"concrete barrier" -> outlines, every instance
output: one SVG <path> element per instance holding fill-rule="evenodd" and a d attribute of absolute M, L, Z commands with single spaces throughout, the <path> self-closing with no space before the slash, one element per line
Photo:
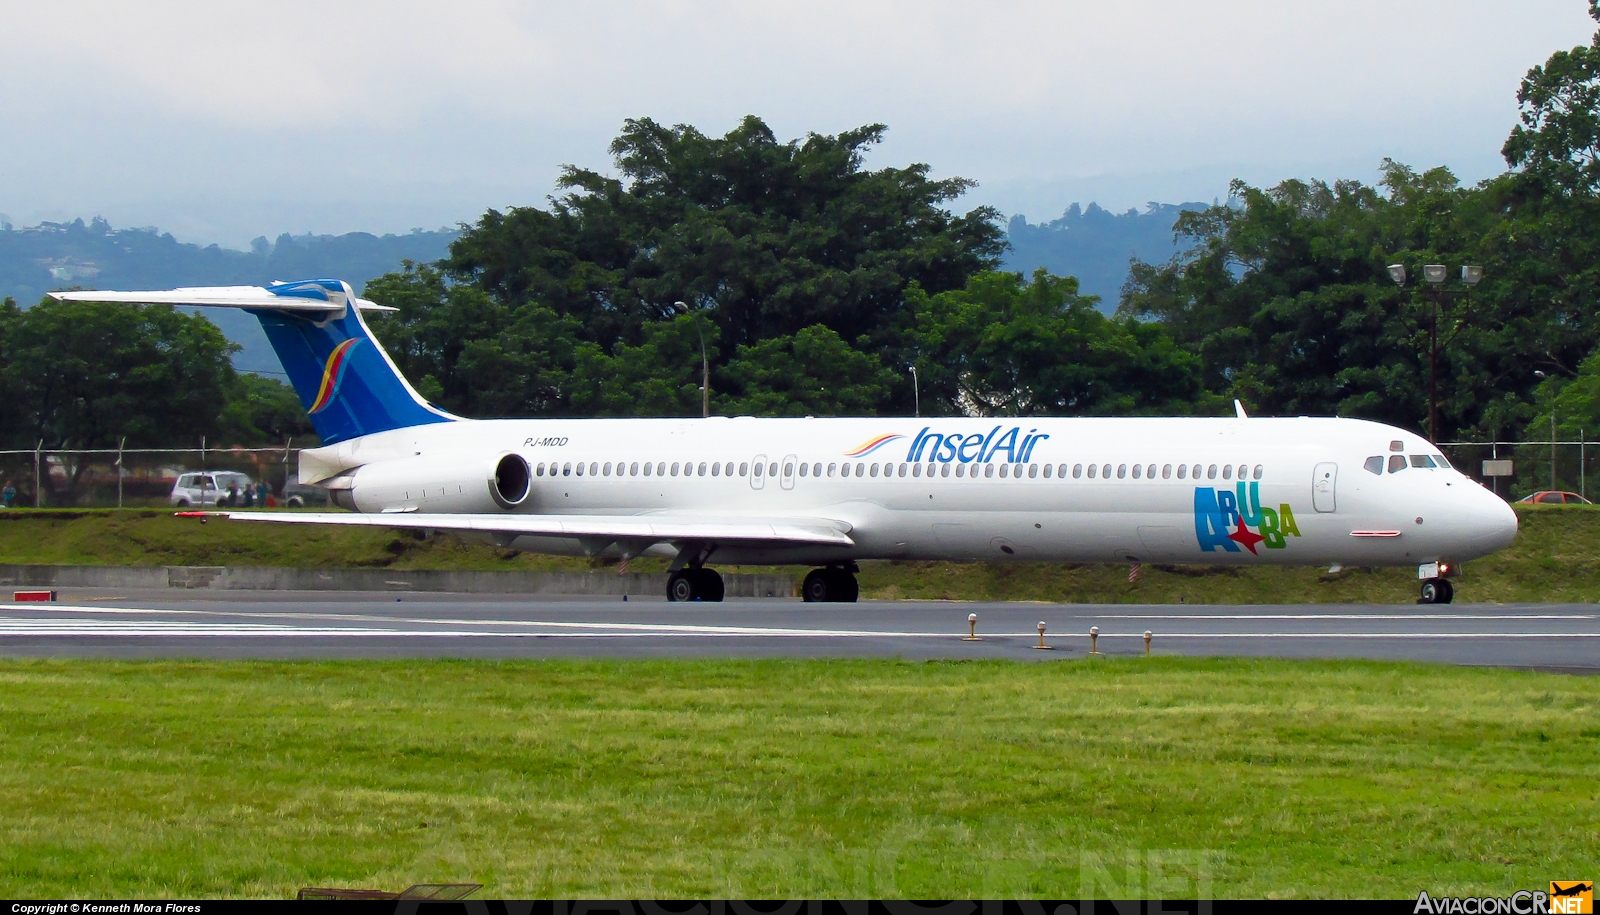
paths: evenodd
<path fill-rule="evenodd" d="M 447 592 L 572 596 L 665 595 L 667 573 L 563 572 L 511 572 L 444 570 L 318 569 L 251 567 L 150 567 L 0 565 L 0 585 L 39 587 L 132 588 L 169 588 L 235 590 Z M 723 574 L 726 597 L 791 597 L 796 594 L 794 578 L 783 574 Z"/>

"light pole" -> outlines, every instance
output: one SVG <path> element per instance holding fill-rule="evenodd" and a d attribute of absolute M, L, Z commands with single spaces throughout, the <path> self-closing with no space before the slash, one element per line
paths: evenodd
<path fill-rule="evenodd" d="M 914 416 L 920 419 L 920 403 L 919 382 L 917 368 L 913 363 L 909 368 L 913 378 L 914 390 Z"/>
<path fill-rule="evenodd" d="M 702 358 L 702 418 L 709 417 L 709 365 L 702 330 L 698 316 L 694 316 L 694 322 L 700 346 Z M 673 306 L 681 313 L 687 315 L 691 314 L 686 303 L 682 301 L 676 301 Z"/>
<path fill-rule="evenodd" d="M 1551 491 L 1556 489 L 1557 430 L 1556 411 L 1554 399 L 1552 399 L 1551 406 Z M 1546 373 L 1540 370 L 1535 370 L 1534 376 L 1542 380 L 1547 377 Z"/>
<path fill-rule="evenodd" d="M 1429 396 L 1428 437 L 1431 442 L 1437 443 L 1436 427 L 1437 415 L 1437 358 L 1440 344 L 1438 330 L 1442 299 L 1447 296 L 1467 296 L 1472 288 L 1481 281 L 1484 269 L 1480 266 L 1462 266 L 1460 279 L 1467 289 L 1457 290 L 1446 290 L 1441 288 L 1447 278 L 1448 271 L 1445 265 L 1429 264 L 1423 266 L 1423 279 L 1429 292 L 1432 305 L 1429 332 Z M 1406 267 L 1401 264 L 1394 264 L 1387 267 L 1391 278 L 1398 287 L 1404 287 L 1407 277 Z"/>

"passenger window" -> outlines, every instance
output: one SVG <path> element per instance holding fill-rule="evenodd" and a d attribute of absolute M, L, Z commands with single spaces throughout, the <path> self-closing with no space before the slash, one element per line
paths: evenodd
<path fill-rule="evenodd" d="M 1117 475 L 1118 479 L 1123 479 L 1126 475 L 1126 465 L 1118 465 L 1117 471 Z"/>
<path fill-rule="evenodd" d="M 1191 472 L 1191 477 L 1198 480 L 1201 476 L 1202 470 L 1202 465 L 1193 465 Z"/>
<path fill-rule="evenodd" d="M 707 464 L 704 462 L 700 462 L 697 467 L 696 475 L 702 477 L 707 475 Z"/>
<path fill-rule="evenodd" d="M 598 462 L 591 462 L 589 466 L 589 473 L 591 477 L 598 474 L 599 465 Z"/>
<path fill-rule="evenodd" d="M 1132 475 L 1134 479 L 1140 479 L 1143 474 L 1143 469 L 1142 465 L 1134 465 L 1132 469 Z"/>
<path fill-rule="evenodd" d="M 1207 479 L 1214 479 L 1217 477 L 1218 469 L 1218 465 L 1210 465 L 1207 469 Z"/>
<path fill-rule="evenodd" d="M 571 468 L 572 466 L 570 462 L 563 464 L 562 475 L 565 476 L 571 476 Z"/>
<path fill-rule="evenodd" d="M 1088 479 L 1095 479 L 1097 475 L 1098 466 L 1092 464 L 1088 466 Z"/>
<path fill-rule="evenodd" d="M 1188 469 L 1187 465 L 1178 465 L 1177 470 L 1177 478 L 1181 480 L 1186 478 Z"/>
<path fill-rule="evenodd" d="M 984 471 L 984 476 L 987 478 L 993 478 L 995 471 L 995 465 L 991 464 L 986 464 Z"/>
<path fill-rule="evenodd" d="M 805 463 L 801 463 L 799 466 L 799 474 L 802 478 L 808 476 L 809 465 Z"/>
<path fill-rule="evenodd" d="M 920 477 L 922 472 L 922 464 L 914 464 L 912 467 L 912 477 Z"/>
<path fill-rule="evenodd" d="M 966 468 L 965 464 L 957 464 L 956 467 L 955 474 L 957 478 L 962 478 L 965 476 Z"/>
<path fill-rule="evenodd" d="M 741 462 L 739 466 L 739 476 L 744 477 L 748 471 L 748 462 Z M 759 474 L 759 464 L 756 470 L 758 476 Z"/>
<path fill-rule="evenodd" d="M 870 476 L 876 478 L 878 475 L 879 468 L 879 464 L 875 463 L 870 465 Z"/>
<path fill-rule="evenodd" d="M 657 477 L 666 475 L 666 468 L 667 466 L 665 462 L 658 462 L 656 466 L 656 473 Z"/>
<path fill-rule="evenodd" d="M 819 462 L 813 464 L 812 471 L 813 477 L 820 477 L 822 474 L 822 464 Z"/>
<path fill-rule="evenodd" d="M 1262 479 L 1264 471 L 1263 465 L 1255 465 L 1253 473 L 1253 479 L 1258 480 Z"/>
<path fill-rule="evenodd" d="M 630 476 L 637 476 L 639 473 L 639 464 L 636 462 L 630 464 L 629 473 Z"/>
<path fill-rule="evenodd" d="M 835 476 L 837 468 L 837 463 L 830 463 L 827 468 L 827 475 L 831 478 Z"/>
<path fill-rule="evenodd" d="M 721 466 L 721 462 L 714 462 L 710 464 L 711 476 L 716 477 L 720 476 Z"/>
<path fill-rule="evenodd" d="M 1222 469 L 1222 479 L 1227 480 L 1232 479 L 1232 465 L 1224 465 Z"/>
<path fill-rule="evenodd" d="M 999 476 L 1002 478 L 1006 478 L 1008 475 L 1008 466 L 1003 464 L 999 466 Z"/>
<path fill-rule="evenodd" d="M 653 469 L 653 464 L 649 463 L 645 463 L 643 468 L 643 472 L 644 476 L 648 477 L 652 475 Z"/>
<path fill-rule="evenodd" d="M 903 463 L 898 466 L 898 476 L 903 478 L 903 477 L 907 476 L 908 470 L 908 465 Z"/>
<path fill-rule="evenodd" d="M 730 461 L 724 465 L 724 475 L 730 477 L 734 475 L 734 463 Z"/>
<path fill-rule="evenodd" d="M 778 465 L 775 461 L 768 464 L 768 477 L 776 476 L 778 471 Z"/>
<path fill-rule="evenodd" d="M 765 465 L 761 463 L 755 463 L 753 472 L 755 477 L 759 478 L 764 475 Z"/>
<path fill-rule="evenodd" d="M 1106 464 L 1102 466 L 1102 477 L 1108 479 L 1111 477 L 1111 464 Z"/>
<path fill-rule="evenodd" d="M 1172 469 L 1172 465 L 1168 464 L 1163 465 L 1161 475 L 1163 479 L 1168 479 L 1171 477 Z"/>
<path fill-rule="evenodd" d="M 680 468 L 680 462 L 673 462 L 670 469 L 671 475 L 675 477 L 678 476 Z"/>
<path fill-rule="evenodd" d="M 1388 472 L 1392 474 L 1405 469 L 1408 464 L 1404 455 L 1391 455 L 1388 460 Z"/>
<path fill-rule="evenodd" d="M 609 477 L 612 471 L 612 463 L 608 461 L 603 466 L 603 475 Z"/>
<path fill-rule="evenodd" d="M 951 468 L 949 464 L 940 464 L 940 473 L 941 477 L 948 478 L 950 475 Z"/>
<path fill-rule="evenodd" d="M 1410 456 L 1411 466 L 1415 468 L 1434 468 L 1434 463 L 1429 456 L 1420 454 L 1414 454 Z"/>

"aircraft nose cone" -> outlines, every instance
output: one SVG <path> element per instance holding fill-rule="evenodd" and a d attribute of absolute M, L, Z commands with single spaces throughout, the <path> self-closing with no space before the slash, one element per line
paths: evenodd
<path fill-rule="evenodd" d="M 1468 522 L 1471 532 L 1471 546 L 1482 556 L 1505 548 L 1514 541 L 1518 528 L 1518 518 L 1511 506 L 1498 496 L 1485 490 L 1480 493 L 1469 513 Z"/>

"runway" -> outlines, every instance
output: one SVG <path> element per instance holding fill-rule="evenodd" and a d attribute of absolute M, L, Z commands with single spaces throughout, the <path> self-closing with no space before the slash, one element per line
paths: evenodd
<path fill-rule="evenodd" d="M 73 591 L 62 591 L 59 603 L 0 603 L 0 655 L 146 658 L 573 657 L 614 658 L 719 657 L 895 657 L 911 659 L 1005 658 L 1032 661 L 1082 657 L 1090 651 L 1090 627 L 1099 627 L 1098 650 L 1109 656 L 1143 655 L 1147 629 L 1155 654 L 1400 659 L 1470 664 L 1600 671 L 1600 608 L 1584 605 L 1286 605 L 1272 606 L 1120 605 L 867 601 L 856 604 L 806 604 L 793 599 L 677 604 L 656 600 L 513 598 L 475 595 L 305 592 Z M 968 641 L 967 614 L 976 612 L 978 641 Z M 1050 650 L 1038 650 L 1040 621 Z"/>

